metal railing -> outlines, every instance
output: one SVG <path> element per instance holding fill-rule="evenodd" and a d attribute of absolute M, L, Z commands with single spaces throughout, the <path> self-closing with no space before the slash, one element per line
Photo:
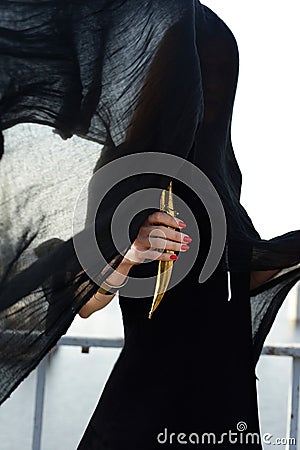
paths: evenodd
<path fill-rule="evenodd" d="M 300 369 L 300 344 L 276 344 L 272 345 L 264 346 L 261 354 L 266 355 L 287 356 L 292 358 L 293 360 L 287 416 L 288 420 L 286 442 L 286 450 L 297 450 L 297 444 L 298 425 L 299 403 L 299 391 Z M 40 450 L 42 433 L 43 417 L 44 398 L 46 378 L 46 372 L 48 355 L 46 355 L 37 368 L 37 375 L 35 401 L 34 421 L 32 450 Z M 58 346 L 64 345 L 81 347 L 83 353 L 88 353 L 90 347 L 122 348 L 124 342 L 123 338 L 112 338 L 108 339 L 102 338 L 91 338 L 64 336 L 57 343 Z"/>

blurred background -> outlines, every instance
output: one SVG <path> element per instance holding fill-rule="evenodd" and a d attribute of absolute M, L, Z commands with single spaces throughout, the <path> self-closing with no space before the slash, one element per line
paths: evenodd
<path fill-rule="evenodd" d="M 233 120 L 233 146 L 243 177 L 241 202 L 246 209 L 261 237 L 267 239 L 300 228 L 299 194 L 300 146 L 299 127 L 300 89 L 299 85 L 300 73 L 299 53 L 300 37 L 299 17 L 300 9 L 299 0 L 290 0 L 284 3 L 278 0 L 253 0 L 249 2 L 239 2 L 235 0 L 205 0 L 204 4 L 211 8 L 225 21 L 237 39 L 240 56 L 240 73 Z M 51 355 L 47 365 L 47 378 L 42 440 L 42 450 L 75 450 L 100 396 L 106 380 L 119 354 L 119 349 L 91 349 L 89 353 L 83 355 L 79 347 L 61 347 Z M 260 416 L 262 433 L 271 433 L 275 437 L 281 438 L 286 436 L 287 406 L 291 372 L 291 360 L 287 357 L 261 356 L 257 369 Z M 33 419 L 36 372 L 33 372 L 0 408 L 0 450 L 31 450 Z M 123 330 L 118 301 L 116 297 L 109 306 L 86 320 L 77 317 L 66 335 L 96 337 L 123 337 Z M 288 296 L 265 343 L 275 343 L 300 342 L 300 329 L 294 319 L 298 286 L 297 284 Z M 63 160 L 65 143 L 48 129 L 41 126 L 21 125 L 6 132 L 6 145 L 22 146 L 26 152 L 25 144 L 35 146 L 40 133 L 49 133 L 49 145 L 60 146 Z M 87 147 L 97 156 L 96 145 L 86 142 Z M 78 138 L 74 138 L 75 152 Z"/>

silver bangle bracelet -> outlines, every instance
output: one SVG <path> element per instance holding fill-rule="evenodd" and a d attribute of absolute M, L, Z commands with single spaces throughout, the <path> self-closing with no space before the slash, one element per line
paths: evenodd
<path fill-rule="evenodd" d="M 126 285 L 128 281 L 128 277 L 127 275 L 124 281 L 121 285 L 115 286 L 117 285 L 111 285 L 105 281 L 102 282 L 97 292 L 98 292 L 105 295 L 110 295 L 115 294 L 118 290 Z"/>

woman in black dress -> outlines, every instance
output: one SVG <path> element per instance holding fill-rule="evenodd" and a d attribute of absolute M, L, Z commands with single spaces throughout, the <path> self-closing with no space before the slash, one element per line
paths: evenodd
<path fill-rule="evenodd" d="M 188 185 L 173 177 L 173 190 L 194 215 L 201 242 L 192 268 L 180 282 L 168 290 L 152 319 L 147 318 L 153 297 L 133 298 L 120 289 L 120 304 L 124 320 L 125 344 L 77 450 L 151 449 L 163 446 L 201 445 L 205 448 L 214 443 L 224 447 L 261 449 L 257 409 L 255 367 L 265 338 L 286 295 L 300 277 L 300 231 L 293 231 L 269 240 L 261 239 L 240 201 L 241 175 L 231 144 L 230 127 L 238 73 L 238 54 L 236 42 L 228 27 L 209 9 L 195 0 L 106 0 L 54 2 L 16 2 L 8 0 L 0 6 L 1 94 L 0 124 L 2 130 L 26 121 L 53 126 L 65 139 L 75 134 L 105 145 L 94 170 L 109 167 L 109 163 L 125 156 L 151 152 L 167 154 L 188 161 L 203 171 L 218 193 L 226 214 L 227 231 L 225 249 L 215 271 L 204 283 L 199 284 L 198 276 L 206 261 L 212 237 L 210 220 L 204 205 Z M 16 206 L 27 220 L 16 227 L 4 220 L 0 225 L 4 240 L 0 278 L 1 371 L 0 402 L 4 401 L 16 387 L 67 330 L 78 312 L 85 318 L 113 298 L 98 294 L 99 285 L 106 279 L 117 286 L 122 281 L 116 270 L 144 279 L 157 274 L 157 260 L 131 265 L 132 248 L 147 243 L 147 221 L 155 219 L 155 226 L 166 226 L 167 216 L 153 216 L 154 211 L 144 210 L 133 220 L 129 246 L 125 234 L 130 224 L 120 221 L 122 255 L 115 246 L 110 231 L 113 214 L 120 202 L 131 194 L 149 187 L 166 188 L 170 177 L 142 173 L 113 187 L 104 200 L 93 225 L 94 204 L 102 192 L 90 186 L 87 220 L 83 231 L 70 238 L 65 229 L 68 215 L 65 210 L 60 225 L 52 228 L 52 220 L 62 212 L 52 207 L 54 196 L 71 195 L 58 181 L 58 174 L 53 165 L 50 177 L 42 177 L 27 197 L 22 194 L 22 179 L 8 187 L 10 195 L 0 205 L 2 218 L 9 216 L 8 205 Z M 74 244 L 77 235 L 85 238 L 94 224 L 97 240 L 110 271 L 93 260 L 88 268 L 82 265 Z M 173 266 L 181 272 L 198 244 L 192 221 L 182 213 L 180 203 L 174 205 L 187 225 L 182 231 L 192 238 L 189 249 L 180 253 Z M 48 207 L 44 215 L 37 212 L 35 202 L 42 191 Z M 85 151 L 83 163 L 92 168 L 96 161 Z M 4 153 L 1 165 L 8 168 L 13 155 Z M 55 163 L 55 150 L 47 164 Z M 175 235 L 178 246 L 183 236 Z M 78 176 L 71 183 L 78 186 Z M 139 232 L 145 235 L 141 244 Z"/>
<path fill-rule="evenodd" d="M 199 285 L 198 276 L 207 257 L 211 239 L 210 222 L 200 199 L 194 196 L 192 190 L 173 179 L 173 190 L 192 211 L 196 218 L 201 241 L 200 251 L 192 269 L 180 283 L 168 290 L 154 317 L 149 322 L 148 315 L 152 301 L 152 297 L 128 298 L 120 293 L 120 304 L 124 324 L 125 344 L 109 378 L 96 408 L 77 450 L 128 449 L 179 448 L 183 445 L 193 449 L 196 444 L 208 449 L 213 444 L 226 448 L 244 448 L 261 449 L 257 403 L 256 383 L 251 326 L 250 290 L 260 285 L 279 271 L 236 272 L 231 274 L 231 281 L 229 286 L 227 274 L 218 267 L 205 283 Z M 234 95 L 237 72 L 237 53 L 235 41 L 230 31 L 214 13 L 202 5 L 196 21 L 198 51 L 201 63 L 204 100 L 204 117 L 194 141 L 194 160 L 209 177 L 216 177 L 218 169 L 212 162 L 222 157 L 223 147 L 216 137 L 223 125 L 224 115 Z M 165 252 L 160 256 L 155 249 L 162 248 L 179 252 L 179 259 L 174 263 L 183 267 L 188 263 L 189 247 L 193 245 L 193 239 L 187 234 L 193 223 L 180 223 L 181 231 L 175 231 L 177 221 L 164 213 L 152 213 L 145 221 L 134 244 L 119 267 L 120 275 L 114 274 L 108 279 L 111 284 L 121 284 L 128 273 L 135 277 L 148 277 L 157 273 L 157 264 L 141 264 L 145 260 L 135 254 L 136 250 L 143 251 L 154 249 L 151 254 L 147 253 L 147 259 L 168 260 L 171 256 Z M 114 297 L 98 294 L 80 310 L 81 316 L 85 318 L 108 303 Z M 165 242 L 159 237 L 163 231 Z"/>
<path fill-rule="evenodd" d="M 198 284 L 198 271 L 202 267 L 207 254 L 210 235 L 207 218 L 199 216 L 198 223 L 201 235 L 201 250 L 194 267 L 182 282 L 167 291 L 157 311 L 149 322 L 148 315 L 153 298 L 128 298 L 119 293 L 125 333 L 125 344 L 111 374 L 92 417 L 77 450 L 116 449 L 152 449 L 166 446 L 179 448 L 182 444 L 191 449 L 196 444 L 208 449 L 210 444 L 217 443 L 222 448 L 230 448 L 235 442 L 238 448 L 261 449 L 257 405 L 255 370 L 251 329 L 251 317 L 249 292 L 250 280 L 249 272 L 235 272 L 231 278 L 231 298 L 228 302 L 228 285 L 226 272 L 216 269 L 212 276 L 203 284 Z M 187 234 L 170 230 L 167 226 L 176 226 L 172 218 L 153 213 L 145 223 L 133 247 L 145 251 L 148 247 L 146 238 L 149 232 L 164 226 L 164 232 L 169 240 L 166 249 L 179 250 Z M 109 284 L 121 284 L 128 272 L 133 276 L 153 276 L 158 269 L 149 263 L 138 266 L 125 259 L 120 266 L 120 276 L 116 272 L 108 278 Z M 98 294 L 80 310 L 81 317 L 88 317 L 92 312 L 105 306 L 112 296 Z M 186 264 L 188 251 L 185 246 L 180 256 L 176 264 Z M 163 246 L 153 232 L 152 245 Z M 158 254 L 154 250 L 152 258 L 159 258 Z M 162 259 L 170 258 L 169 254 L 163 254 Z M 126 255 L 132 257 L 132 251 Z"/>

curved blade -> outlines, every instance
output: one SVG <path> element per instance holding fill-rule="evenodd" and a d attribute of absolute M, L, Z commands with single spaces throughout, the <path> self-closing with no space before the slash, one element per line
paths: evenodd
<path fill-rule="evenodd" d="M 158 272 L 153 300 L 150 312 L 148 316 L 150 320 L 153 314 L 153 313 L 157 308 L 161 301 L 168 287 L 171 277 L 173 266 L 173 261 L 159 261 Z M 165 212 L 175 217 L 174 205 L 172 191 L 172 180 L 167 189 L 163 189 L 160 200 L 160 210 Z M 174 253 L 174 251 L 166 250 L 167 253 Z"/>

